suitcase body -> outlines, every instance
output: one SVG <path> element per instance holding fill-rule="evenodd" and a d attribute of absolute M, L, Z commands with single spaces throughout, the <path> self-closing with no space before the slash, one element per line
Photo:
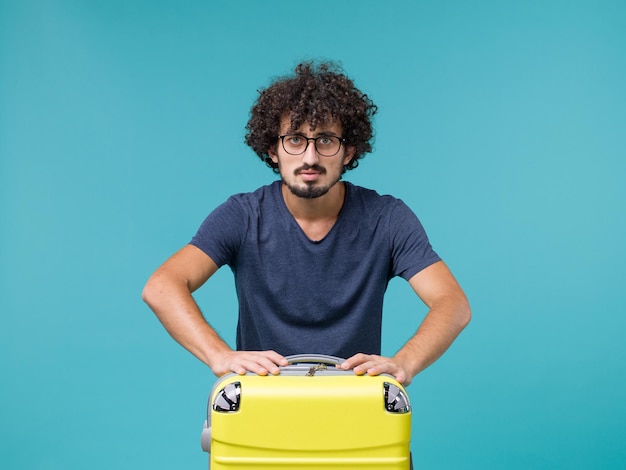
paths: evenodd
<path fill-rule="evenodd" d="M 404 388 L 391 375 L 357 376 L 351 371 L 343 371 L 335 367 L 342 359 L 329 356 L 289 356 L 290 366 L 282 367 L 279 376 L 268 376 L 227 374 L 216 382 L 209 398 L 207 418 L 202 436 L 202 448 L 210 453 L 209 466 L 210 470 L 263 469 L 351 469 L 406 470 L 410 468 L 410 450 L 411 414 L 408 396 Z"/>

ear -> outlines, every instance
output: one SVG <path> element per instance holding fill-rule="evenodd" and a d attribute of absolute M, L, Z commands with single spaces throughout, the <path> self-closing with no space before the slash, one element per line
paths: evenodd
<path fill-rule="evenodd" d="M 269 148 L 267 153 L 268 153 L 269 156 L 274 163 L 278 164 L 278 157 L 276 151 L 276 145 L 274 145 Z"/>
<path fill-rule="evenodd" d="M 348 165 L 351 160 L 352 160 L 354 156 L 356 151 L 356 147 L 352 146 L 348 146 L 347 148 L 346 146 L 346 151 L 343 160 L 343 166 L 344 166 Z"/>

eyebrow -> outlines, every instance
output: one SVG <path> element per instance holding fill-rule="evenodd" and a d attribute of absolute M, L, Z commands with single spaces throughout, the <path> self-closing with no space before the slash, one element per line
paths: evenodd
<path fill-rule="evenodd" d="M 325 131 L 319 130 L 321 131 L 318 131 L 313 133 L 313 137 L 328 136 L 340 137 L 338 134 L 331 130 Z M 289 131 L 284 135 L 300 135 L 306 137 L 308 137 L 306 133 L 293 131 Z"/>

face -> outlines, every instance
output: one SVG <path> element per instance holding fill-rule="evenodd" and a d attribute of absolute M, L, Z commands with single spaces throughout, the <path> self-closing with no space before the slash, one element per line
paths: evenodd
<path fill-rule="evenodd" d="M 323 196 L 339 181 L 345 165 L 349 163 L 354 154 L 354 148 L 346 147 L 343 143 L 337 154 L 330 157 L 322 156 L 317 152 L 313 141 L 309 141 L 306 151 L 300 155 L 291 155 L 286 152 L 279 139 L 276 147 L 268 152 L 273 161 L 278 164 L 280 174 L 283 181 L 290 191 L 296 196 L 309 199 Z M 338 121 L 325 126 L 318 126 L 315 130 L 311 130 L 309 124 L 305 123 L 294 131 L 289 130 L 290 124 L 288 117 L 281 120 L 281 135 L 288 134 L 298 134 L 313 138 L 321 136 L 329 136 L 342 137 L 342 126 Z"/>

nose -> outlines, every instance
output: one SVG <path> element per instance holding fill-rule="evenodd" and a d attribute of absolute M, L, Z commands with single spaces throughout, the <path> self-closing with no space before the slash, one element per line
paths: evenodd
<path fill-rule="evenodd" d="M 319 156 L 317 153 L 315 145 L 315 141 L 312 139 L 310 139 L 307 147 L 302 157 L 303 163 L 310 165 L 317 164 L 319 161 Z"/>

